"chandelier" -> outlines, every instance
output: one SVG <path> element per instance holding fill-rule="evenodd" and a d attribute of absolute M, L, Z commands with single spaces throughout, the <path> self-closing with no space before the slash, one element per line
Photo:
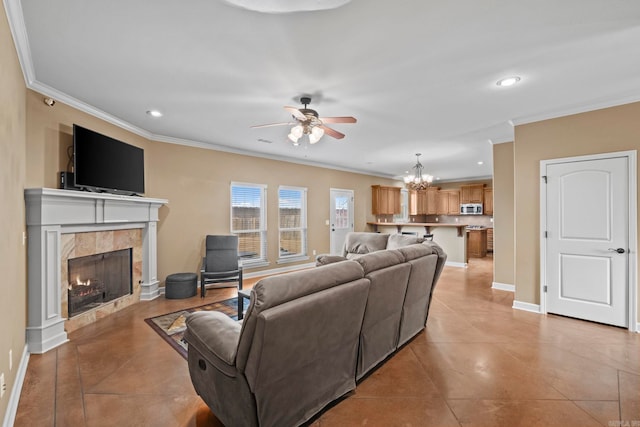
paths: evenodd
<path fill-rule="evenodd" d="M 414 175 L 408 175 L 404 177 L 404 181 L 407 187 L 412 190 L 423 190 L 429 187 L 433 180 L 433 176 L 427 174 L 423 174 L 424 167 L 419 160 L 421 153 L 416 153 L 417 161 L 413 168 L 415 171 Z"/>

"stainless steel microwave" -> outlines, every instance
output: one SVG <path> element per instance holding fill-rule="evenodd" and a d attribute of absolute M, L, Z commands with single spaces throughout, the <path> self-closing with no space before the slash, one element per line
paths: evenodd
<path fill-rule="evenodd" d="M 460 207 L 460 214 L 463 215 L 483 215 L 483 205 L 478 203 L 472 203 L 468 204 L 461 204 Z"/>

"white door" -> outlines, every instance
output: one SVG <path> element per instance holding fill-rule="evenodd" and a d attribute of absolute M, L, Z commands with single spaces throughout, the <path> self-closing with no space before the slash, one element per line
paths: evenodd
<path fill-rule="evenodd" d="M 350 232 L 354 231 L 354 194 L 353 190 L 334 189 L 330 189 L 330 240 L 331 254 L 337 255 L 341 255 L 346 234 Z"/>
<path fill-rule="evenodd" d="M 629 159 L 625 157 L 608 158 L 547 164 L 546 169 L 546 220 L 546 308 L 547 312 L 624 327 L 628 326 L 629 206 Z"/>

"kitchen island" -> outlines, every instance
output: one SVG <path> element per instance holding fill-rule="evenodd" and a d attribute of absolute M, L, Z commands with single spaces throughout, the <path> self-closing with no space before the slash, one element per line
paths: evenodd
<path fill-rule="evenodd" d="M 440 245 L 447 254 L 447 260 L 446 264 L 451 266 L 464 267 L 467 265 L 467 235 L 466 230 L 467 224 L 459 223 L 423 223 L 413 222 L 407 223 L 385 222 L 367 222 L 367 226 L 371 227 L 371 231 L 391 234 L 396 233 L 416 233 L 419 237 L 428 234 L 433 234 L 433 240 Z"/>

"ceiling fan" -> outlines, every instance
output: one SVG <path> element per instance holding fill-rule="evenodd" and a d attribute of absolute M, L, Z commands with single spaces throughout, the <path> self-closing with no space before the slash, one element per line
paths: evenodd
<path fill-rule="evenodd" d="M 296 122 L 287 122 L 267 124 L 251 126 L 253 128 L 259 128 L 284 125 L 294 125 L 291 129 L 288 137 L 295 145 L 299 145 L 298 140 L 304 135 L 308 135 L 310 144 L 315 144 L 325 134 L 337 139 L 342 139 L 345 135 L 325 125 L 327 123 L 356 123 L 357 120 L 353 117 L 319 117 L 317 111 L 306 107 L 311 102 L 311 98 L 307 96 L 302 96 L 300 101 L 305 107 L 300 109 L 294 107 L 286 106 L 283 108 L 291 113 Z"/>

